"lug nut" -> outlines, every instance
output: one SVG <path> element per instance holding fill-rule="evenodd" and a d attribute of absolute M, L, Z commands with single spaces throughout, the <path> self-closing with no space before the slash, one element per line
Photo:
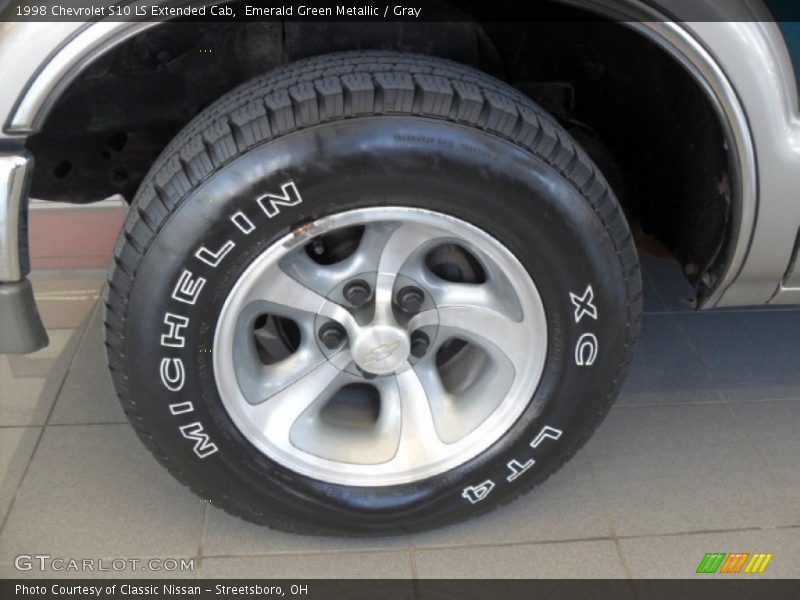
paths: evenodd
<path fill-rule="evenodd" d="M 357 279 L 348 283 L 343 290 L 343 294 L 346 300 L 352 305 L 357 308 L 362 307 L 369 300 L 371 292 L 370 286 L 365 280 Z"/>
<path fill-rule="evenodd" d="M 425 298 L 423 291 L 417 287 L 411 286 L 407 286 L 400 290 L 397 295 L 397 303 L 403 311 L 410 314 L 417 313 L 421 308 Z"/>
<path fill-rule="evenodd" d="M 342 343 L 346 337 L 346 333 L 343 327 L 337 323 L 332 322 L 328 322 L 321 327 L 318 333 L 319 339 L 325 347 L 331 350 L 338 348 Z"/>
<path fill-rule="evenodd" d="M 411 335 L 410 344 L 410 354 L 416 358 L 420 358 L 426 354 L 430 344 L 430 340 L 427 334 L 421 331 L 416 331 Z"/>

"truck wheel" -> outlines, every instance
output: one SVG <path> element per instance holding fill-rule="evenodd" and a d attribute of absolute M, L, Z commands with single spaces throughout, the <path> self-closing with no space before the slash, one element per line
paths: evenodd
<path fill-rule="evenodd" d="M 176 477 L 215 505 L 251 521 L 290 531 L 354 535 L 391 534 L 432 528 L 488 511 L 540 483 L 575 453 L 601 421 L 621 385 L 640 328 L 641 284 L 637 256 L 626 221 L 609 187 L 589 158 L 551 117 L 514 89 L 475 70 L 437 58 L 378 52 L 327 55 L 289 65 L 251 81 L 223 97 L 191 122 L 162 153 L 136 195 L 110 269 L 106 319 L 108 359 L 119 398 L 142 441 Z"/>

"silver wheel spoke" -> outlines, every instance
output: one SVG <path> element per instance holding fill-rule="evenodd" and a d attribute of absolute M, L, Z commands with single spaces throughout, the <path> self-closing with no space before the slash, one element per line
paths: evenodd
<path fill-rule="evenodd" d="M 280 268 L 292 278 L 301 283 L 306 287 L 324 296 L 341 282 L 365 272 L 376 271 L 381 253 L 387 239 L 398 226 L 393 223 L 377 223 L 366 227 L 355 252 L 343 260 L 330 265 L 323 265 L 313 260 L 303 248 L 298 249 L 280 261 Z"/>
<path fill-rule="evenodd" d="M 387 462 L 396 452 L 401 422 L 400 407 L 393 403 L 383 401 L 386 387 L 396 388 L 391 377 L 376 380 L 375 385 L 381 395 L 381 404 L 378 419 L 369 427 L 335 428 L 326 423 L 323 412 L 330 401 L 344 385 L 362 382 L 363 378 L 341 371 L 332 382 L 296 420 L 290 427 L 290 441 L 293 446 L 323 459 L 355 464 L 378 464 Z"/>
<path fill-rule="evenodd" d="M 242 387 L 248 402 L 254 405 L 261 404 L 302 378 L 325 362 L 326 358 L 316 348 L 307 344 L 282 361 L 273 365 L 262 365 L 253 369 L 252 374 L 240 375 Z M 254 381 L 244 381 L 252 377 Z"/>
<path fill-rule="evenodd" d="M 518 297 L 514 292 L 514 287 L 507 275 L 497 265 L 486 263 L 487 278 L 485 282 L 480 284 L 455 282 L 443 280 L 432 273 L 426 268 L 423 261 L 415 259 L 409 263 L 406 269 L 406 275 L 420 282 L 431 295 L 437 307 L 441 308 L 453 306 L 460 307 L 482 307 L 507 316 L 514 321 L 522 320 L 523 314 Z"/>
<path fill-rule="evenodd" d="M 318 314 L 339 323 L 344 327 L 351 339 L 355 338 L 361 328 L 351 313 L 342 306 L 329 302 L 320 307 Z"/>
<path fill-rule="evenodd" d="M 342 375 L 341 370 L 331 362 L 325 361 L 306 371 L 303 375 L 274 392 L 260 403 L 251 407 L 249 411 L 251 422 L 257 430 L 279 443 L 288 443 L 290 429 L 300 415 Z M 342 362 L 349 362 L 348 357 L 341 357 Z"/>
<path fill-rule="evenodd" d="M 440 439 L 434 422 L 432 404 L 445 402 L 444 390 L 424 386 L 422 381 L 413 368 L 396 375 L 397 395 L 393 400 L 399 403 L 401 416 L 399 443 L 396 456 L 392 459 L 392 467 L 399 469 L 408 468 L 421 463 L 435 461 L 447 452 L 447 446 Z"/>
<path fill-rule="evenodd" d="M 420 248 L 438 237 L 442 237 L 444 232 L 435 228 L 426 227 L 411 223 L 404 223 L 399 227 L 395 228 L 389 235 L 381 251 L 378 266 L 378 272 L 396 275 L 400 272 L 405 264 Z"/>
<path fill-rule="evenodd" d="M 291 277 L 276 265 L 275 265 L 252 284 L 243 302 L 259 302 L 266 303 L 274 313 L 291 318 L 300 317 L 307 315 L 316 315 L 326 301 L 324 297 Z"/>
<path fill-rule="evenodd" d="M 392 321 L 392 300 L 395 280 L 396 276 L 394 274 L 382 273 L 379 272 L 376 277 L 375 290 L 375 312 L 374 321 L 377 323 L 388 323 Z"/>
<path fill-rule="evenodd" d="M 347 330 L 349 336 L 355 336 L 360 327 L 351 314 L 343 307 L 330 301 L 285 273 L 280 267 L 274 267 L 264 278 L 251 288 L 248 298 L 263 312 L 268 312 L 293 319 L 299 323 L 309 338 L 313 338 L 316 315 L 326 317 L 339 323 Z"/>
<path fill-rule="evenodd" d="M 420 313 L 411 320 L 409 327 L 413 329 L 427 325 L 438 319 L 441 342 L 455 337 L 473 343 L 482 348 L 490 355 L 506 357 L 514 365 L 524 362 L 525 353 L 528 351 L 526 338 L 518 334 L 521 324 L 488 308 L 464 306 L 448 306 Z"/>
<path fill-rule="evenodd" d="M 437 228 L 427 227 L 412 223 L 404 223 L 399 227 L 395 228 L 389 235 L 381 251 L 378 263 L 378 273 L 375 292 L 376 318 L 379 322 L 386 322 L 391 319 L 392 299 L 397 275 L 401 273 L 406 264 L 419 252 L 423 246 L 429 245 L 438 238 L 444 237 L 447 233 Z"/>

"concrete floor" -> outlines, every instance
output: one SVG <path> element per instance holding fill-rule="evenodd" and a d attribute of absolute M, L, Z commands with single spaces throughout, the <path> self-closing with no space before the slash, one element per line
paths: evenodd
<path fill-rule="evenodd" d="M 289 535 L 247 524 L 202 501 L 170 477 L 136 439 L 119 406 L 106 369 L 102 338 L 101 293 L 105 272 L 88 268 L 40 270 L 33 280 L 52 346 L 31 356 L 0 356 L 0 577 L 69 575 L 65 573 L 18 572 L 13 565 L 15 555 L 41 553 L 63 558 L 195 557 L 195 572 L 174 574 L 183 577 L 369 577 L 378 578 L 503 577 L 691 578 L 706 552 L 766 552 L 775 555 L 762 577 L 800 578 L 800 309 L 763 309 L 694 313 L 681 298 L 690 295 L 676 266 L 668 261 L 645 256 L 646 314 L 638 355 L 621 397 L 588 445 L 554 477 L 528 495 L 486 517 L 422 535 L 366 541 Z M 125 577 L 160 575 L 125 571 Z"/>

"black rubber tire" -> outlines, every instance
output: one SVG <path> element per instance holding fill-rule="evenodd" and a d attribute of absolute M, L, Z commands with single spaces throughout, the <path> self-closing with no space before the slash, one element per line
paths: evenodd
<path fill-rule="evenodd" d="M 289 531 L 354 535 L 377 535 L 424 530 L 486 512 L 540 483 L 578 450 L 605 416 L 623 381 L 640 329 L 642 287 L 636 251 L 625 219 L 611 190 L 592 162 L 561 127 L 530 100 L 502 82 L 464 66 L 430 57 L 378 52 L 331 54 L 291 64 L 237 87 L 194 119 L 163 152 L 142 184 L 123 228 L 109 273 L 106 319 L 108 361 L 120 401 L 141 440 L 173 475 L 214 504 L 247 520 Z M 420 206 L 453 215 L 481 227 L 506 245 L 529 271 L 544 301 L 549 333 L 545 370 L 533 400 L 508 433 L 488 450 L 452 471 L 415 483 L 384 488 L 354 488 L 317 481 L 285 469 L 250 445 L 231 422 L 217 393 L 210 354 L 217 316 L 230 288 L 249 263 L 275 239 L 313 219 L 350 208 L 380 205 Z M 277 190 L 290 179 L 302 190 L 302 204 L 284 208 L 271 219 L 252 210 L 258 190 Z M 178 302 L 170 297 L 184 268 L 208 281 L 194 306 Z M 189 319 L 183 348 L 161 346 L 167 312 Z M 158 374 L 162 359 L 181 358 L 186 381 L 179 393 L 167 390 Z M 193 255 L 202 246 L 215 249 L 236 234 L 236 245 L 215 269 Z M 248 236 L 237 230 L 229 217 L 239 209 L 248 213 L 258 227 Z M 583 297 L 591 284 L 596 315 L 581 310 L 569 294 Z M 509 483 L 511 460 L 526 462 L 532 458 L 535 466 Z M 191 402 L 192 411 L 173 413 L 168 406 Z M 473 504 L 482 485 L 489 493 Z"/>

